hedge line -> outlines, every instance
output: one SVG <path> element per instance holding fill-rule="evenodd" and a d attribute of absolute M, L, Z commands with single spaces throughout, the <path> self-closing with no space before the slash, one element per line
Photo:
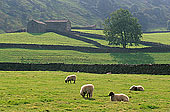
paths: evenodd
<path fill-rule="evenodd" d="M 57 71 L 74 72 L 78 72 L 76 71 L 90 73 L 105 74 L 109 72 L 110 72 L 113 74 L 153 74 L 166 75 L 170 75 L 170 64 L 146 64 L 136 65 L 118 64 L 91 64 L 93 65 L 85 64 L 69 64 L 59 63 L 41 64 L 32 64 L 14 63 L 0 63 L 0 70 L 3 71 Z"/>

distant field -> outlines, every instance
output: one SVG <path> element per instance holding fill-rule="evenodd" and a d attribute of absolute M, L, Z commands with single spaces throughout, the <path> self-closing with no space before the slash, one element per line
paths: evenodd
<path fill-rule="evenodd" d="M 0 43 L 9 43 L 26 44 L 32 44 L 49 45 L 63 45 L 80 46 L 91 47 L 95 47 L 94 45 L 80 41 L 75 39 L 69 38 L 65 36 L 59 35 L 55 33 L 51 33 L 37 34 L 21 33 L 6 33 L 4 34 L 0 34 Z"/>
<path fill-rule="evenodd" d="M 104 35 L 103 32 L 103 30 L 86 30 L 76 29 L 72 29 L 72 31 L 77 31 L 87 33 L 95 34 Z"/>
<path fill-rule="evenodd" d="M 88 43 L 78 40 L 70 38 L 65 36 L 59 35 L 55 33 L 51 33 L 37 34 L 21 33 L 6 33 L 4 34 L 0 34 L 0 43 L 8 43 L 25 44 L 31 44 L 48 45 L 58 45 L 75 46 L 88 47 L 92 47 L 96 48 L 96 46 L 92 44 Z M 104 40 L 90 38 L 86 37 L 82 37 L 82 38 L 86 38 L 92 40 L 93 40 L 103 45 L 113 47 L 123 47 L 121 46 L 108 45 L 108 42 Z M 141 45 L 139 46 L 126 46 L 129 48 L 139 48 L 148 47 L 146 46 Z M 94 31 L 90 30 L 88 31 L 92 31 L 88 33 L 94 33 L 96 31 L 97 32 L 101 32 L 101 30 L 97 31 L 99 30 L 94 30 Z"/>
<path fill-rule="evenodd" d="M 117 47 L 124 48 L 122 46 L 118 45 L 108 45 L 108 41 L 99 39 L 91 38 L 87 37 L 83 37 L 89 39 L 90 39 L 94 41 L 96 41 L 101 44 L 106 46 L 113 47 Z M 144 48 L 149 47 L 151 46 L 147 46 L 140 44 L 138 45 L 140 46 L 130 46 L 128 45 L 125 47 L 130 48 Z"/>
<path fill-rule="evenodd" d="M 7 62 L 28 63 L 54 63 L 85 64 L 170 64 L 170 59 L 169 61 L 170 53 L 170 52 L 154 53 L 101 53 L 90 53 L 71 50 L 51 50 L 45 49 L 47 50 L 36 48 L 38 49 L 10 48 L 0 48 L 0 62 Z M 4 43 L 23 44 L 30 44 L 51 45 L 59 45 L 74 46 L 87 47 L 98 48 L 92 44 L 87 43 L 82 41 L 63 36 L 53 33 L 36 34 L 22 33 L 8 33 L 6 34 L 0 34 L 0 43 Z M 170 44 L 170 33 L 164 33 L 156 34 L 158 33 L 154 34 L 144 34 L 143 39 L 143 40 L 147 41 L 164 43 L 165 44 Z M 79 38 L 84 38 L 92 40 L 97 42 L 103 45 L 108 46 L 107 41 L 99 39 L 96 39 L 88 37 L 81 37 Z M 83 31 L 91 33 L 98 32 L 102 33 L 101 32 L 101 30 L 81 30 Z M 149 47 L 147 46 L 141 45 L 137 47 L 129 47 L 132 48 L 140 48 Z M 109 46 L 112 47 L 119 47 L 117 46 Z"/>
<path fill-rule="evenodd" d="M 143 36 L 142 41 L 155 42 L 165 44 L 170 45 L 170 33 L 153 33 L 149 34 L 143 34 Z M 103 32 L 103 30 L 80 30 L 76 29 L 73 31 L 78 31 L 88 33 L 95 34 L 104 35 Z"/>
<path fill-rule="evenodd" d="M 170 83 L 170 76 L 155 75 L 125 74 L 99 74 L 77 73 L 55 72 L 38 72 L 40 71 L 34 72 L 16 72 L 10 71 L 12 72 L 0 71 L 0 86 L 1 84 L 0 93 L 0 111 L 9 112 L 24 112 L 22 111 L 31 112 L 63 112 L 67 111 L 86 112 L 115 112 L 119 111 L 134 112 L 152 112 L 150 111 L 159 112 L 170 112 L 169 104 L 170 106 L 170 96 L 169 98 L 170 90 L 167 88 L 170 88 L 169 81 Z M 83 99 L 80 95 L 80 87 L 85 84 L 92 84 L 95 86 L 94 90 L 93 99 Z M 130 100 L 129 102 L 111 102 L 108 96 L 110 91 L 117 93 L 123 93 L 129 96 Z M 77 79 L 76 84 L 65 84 L 64 81 L 66 75 L 77 74 Z M 146 90 L 141 92 L 140 91 L 136 92 L 134 91 L 130 92 L 129 89 L 133 85 L 142 85 Z"/>
<path fill-rule="evenodd" d="M 165 44 L 170 45 L 170 33 L 154 33 L 150 34 L 144 34 L 143 37 L 143 41 L 155 42 Z"/>
<path fill-rule="evenodd" d="M 5 49 L 0 49 L 0 62 L 8 62 L 27 63 L 58 63 L 77 64 L 169 64 L 170 62 L 170 58 L 169 60 L 170 54 L 170 53 L 88 53 L 76 51 L 68 50 L 37 50 L 25 49 L 7 48 Z"/>

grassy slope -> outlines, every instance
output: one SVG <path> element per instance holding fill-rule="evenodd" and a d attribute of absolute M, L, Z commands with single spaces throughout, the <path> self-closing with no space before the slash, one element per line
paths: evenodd
<path fill-rule="evenodd" d="M 64 80 L 66 76 L 74 73 L 59 72 L 6 72 L 0 71 L 0 86 L 1 84 L 0 93 L 0 111 L 10 112 L 11 111 L 15 111 L 20 112 L 25 111 L 29 112 L 36 111 L 69 111 L 88 112 L 96 111 L 100 112 L 103 111 L 107 112 L 120 111 L 136 112 L 151 111 L 162 111 L 160 112 L 170 111 L 169 107 L 170 101 L 169 93 L 170 91 L 166 88 L 170 88 L 169 82 L 170 80 L 170 76 L 152 75 L 138 75 L 132 74 L 134 75 L 114 74 L 109 75 L 103 74 L 95 74 L 79 73 L 75 73 L 77 75 L 78 79 L 76 84 L 65 84 Z M 81 86 L 89 83 L 93 84 L 95 87 L 93 97 L 92 99 L 83 99 L 79 94 Z M 130 97 L 130 102 L 111 102 L 109 97 L 107 96 L 110 91 L 117 93 L 124 93 Z M 145 87 L 145 91 L 141 92 L 129 92 L 129 88 L 133 85 L 141 85 Z"/>
<path fill-rule="evenodd" d="M 51 33 L 37 34 L 21 33 L 8 33 L 4 34 L 0 34 L 0 43 L 8 43 L 25 44 L 32 44 L 49 45 L 66 45 L 77 46 L 94 47 L 96 47 L 91 44 L 90 44 L 77 40 L 73 39 L 60 35 L 59 35 L 55 33 Z"/>
<path fill-rule="evenodd" d="M 169 58 L 170 54 L 170 53 L 122 53 L 85 53 L 76 51 L 68 50 L 41 50 L 21 49 L 9 49 L 5 48 L 7 49 L 0 49 L 0 62 L 10 62 L 29 63 L 66 63 L 73 64 L 71 63 L 78 64 L 151 64 L 149 63 L 156 64 L 169 64 L 170 62 Z"/>
<path fill-rule="evenodd" d="M 87 53 L 75 51 L 67 50 L 42 50 L 26 49 L 12 48 L 14 49 L 6 48 L 1 48 L 0 51 L 0 62 L 6 62 L 37 63 L 67 63 L 88 64 L 146 64 L 150 63 L 155 64 L 169 64 L 170 62 L 169 57 L 170 53 L 123 53 L 125 54 L 119 53 Z M 0 37 L 0 43 L 4 43 L 31 44 L 55 45 L 69 45 L 76 46 L 95 47 L 93 45 L 80 41 L 73 39 L 68 38 L 63 36 L 52 33 L 47 33 L 39 35 L 34 35 L 26 33 L 15 33 L 11 34 L 1 34 Z M 144 41 L 147 36 L 147 41 L 151 41 L 152 40 L 156 42 L 160 41 L 161 42 L 169 44 L 167 43 L 169 42 L 163 39 L 166 38 L 168 39 L 169 35 L 168 34 L 170 33 L 166 33 L 162 34 L 144 34 Z M 103 40 L 93 39 L 94 40 L 104 45 L 107 45 L 107 42 Z M 83 31 L 88 32 L 95 33 L 99 32 L 101 35 L 101 31 L 87 31 L 83 30 Z"/>
<path fill-rule="evenodd" d="M 86 30 L 76 29 L 72 29 L 72 31 L 77 31 L 87 33 L 95 34 L 104 35 L 103 32 L 103 30 Z"/>
<path fill-rule="evenodd" d="M 143 41 L 155 42 L 165 44 L 170 45 L 170 33 L 155 33 L 151 34 L 144 34 L 143 39 Z"/>
<path fill-rule="evenodd" d="M 50 0 L 46 1 L 38 0 L 19 0 L 11 1 L 1 0 L 0 3 L 0 14 L 2 15 L 0 18 L 0 29 L 3 30 L 7 31 L 10 30 L 16 30 L 21 28 L 26 27 L 27 22 L 31 19 L 43 20 L 54 19 L 64 19 L 69 18 L 71 21 L 73 26 L 74 25 L 85 25 L 94 23 L 97 18 L 97 17 L 93 15 L 85 9 L 84 8 L 80 6 L 78 2 L 74 0 Z"/>
<path fill-rule="evenodd" d="M 142 41 L 156 42 L 159 43 L 170 45 L 170 33 L 153 33 L 149 34 L 143 34 L 143 38 Z M 95 34 L 104 35 L 103 32 L 103 30 L 83 30 L 75 29 L 72 31 L 77 31 L 87 33 Z"/>
<path fill-rule="evenodd" d="M 115 0 L 105 0 L 104 2 L 101 0 L 92 0 L 94 1 L 88 0 L 36 0 L 1 0 L 0 3 L 0 34 L 4 31 L 16 30 L 21 28 L 25 28 L 27 23 L 30 19 L 44 20 L 51 19 L 58 19 L 69 18 L 71 21 L 73 25 L 86 25 L 95 24 L 98 26 L 100 26 L 98 22 L 103 20 L 113 11 L 120 8 L 128 9 L 134 12 L 136 8 L 130 8 L 133 6 L 137 7 L 138 11 L 136 12 L 143 12 L 143 13 L 148 15 L 148 23 L 155 24 L 159 27 L 161 26 L 166 27 L 166 21 L 168 20 L 170 11 L 168 10 L 170 9 L 168 0 L 163 0 L 165 1 L 160 0 L 154 1 L 156 0 L 145 1 L 123 0 L 119 1 Z M 160 8 L 160 12 L 159 9 L 154 12 L 154 8 Z M 144 19 L 140 17 L 139 19 L 143 20 Z M 150 27 L 150 25 L 147 26 Z"/>

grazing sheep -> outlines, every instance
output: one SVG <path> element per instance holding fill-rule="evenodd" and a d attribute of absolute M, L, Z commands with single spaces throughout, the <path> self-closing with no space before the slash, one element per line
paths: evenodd
<path fill-rule="evenodd" d="M 75 84 L 76 79 L 76 75 L 69 75 L 71 76 L 67 76 L 65 80 L 65 84 L 66 83 L 68 82 L 69 84 L 69 80 L 71 84 L 71 81 L 74 81 Z"/>
<path fill-rule="evenodd" d="M 93 93 L 94 87 L 92 84 L 86 84 L 88 85 L 83 85 L 81 88 L 80 93 L 83 97 L 84 98 L 87 93 L 87 99 L 89 95 L 89 98 L 91 98 Z"/>
<path fill-rule="evenodd" d="M 127 95 L 123 94 L 115 94 L 112 92 L 110 92 L 108 96 L 110 96 L 111 101 L 121 101 L 128 102 L 129 101 L 129 97 Z"/>
<path fill-rule="evenodd" d="M 108 74 L 113 74 L 111 72 L 107 72 L 109 73 L 105 73 Z"/>
<path fill-rule="evenodd" d="M 134 86 L 130 87 L 130 90 L 135 91 L 144 91 L 144 88 L 141 86 L 140 85 L 138 86 L 132 85 Z"/>

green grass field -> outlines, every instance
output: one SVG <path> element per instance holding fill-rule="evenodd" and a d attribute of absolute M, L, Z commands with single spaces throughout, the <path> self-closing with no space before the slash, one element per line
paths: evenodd
<path fill-rule="evenodd" d="M 159 112 L 166 112 L 170 111 L 169 104 L 170 106 L 170 96 L 169 98 L 170 90 L 170 86 L 169 84 L 170 80 L 170 76 L 163 75 L 159 75 L 129 74 L 99 74 L 77 73 L 55 72 L 48 71 L 44 72 L 37 71 L 35 72 L 29 71 L 31 72 L 23 71 L 17 72 L 11 71 L 9 72 L 5 71 L 1 71 L 0 74 L 0 111 L 3 112 L 49 112 L 63 112 L 67 111 L 82 112 L 115 112 L 119 111 L 138 112 L 152 112 L 150 111 Z M 95 88 L 94 89 L 93 99 L 83 99 L 80 95 L 80 87 L 85 84 L 93 84 Z M 129 96 L 130 100 L 129 102 L 111 102 L 108 96 L 110 91 L 117 93 L 123 93 Z M 67 84 L 63 82 L 66 76 L 72 74 L 77 74 L 77 79 L 76 84 Z M 130 92 L 129 89 L 133 85 L 142 85 L 145 89 L 145 91 L 134 91 Z"/>
<path fill-rule="evenodd" d="M 170 45 L 170 33 L 157 33 L 145 34 L 144 32 L 143 36 L 142 41 L 155 42 L 165 44 Z M 77 31 L 87 33 L 95 34 L 104 35 L 103 32 L 103 30 L 83 30 L 75 29 L 72 31 Z"/>
<path fill-rule="evenodd" d="M 87 33 L 95 34 L 104 35 L 103 30 L 86 30 L 76 29 L 72 29 L 72 31 L 77 31 Z"/>
<path fill-rule="evenodd" d="M 46 50 L 40 49 L 8 48 L 0 48 L 0 62 L 7 62 L 28 63 L 54 63 L 85 64 L 169 64 L 170 62 L 169 58 L 170 56 L 170 52 L 154 53 L 101 53 L 89 53 L 77 51 L 69 50 Z M 23 44 L 30 44 L 51 45 L 65 45 L 72 46 L 91 47 L 95 48 L 97 47 L 92 44 L 91 44 L 78 40 L 52 33 L 36 34 L 22 33 L 8 33 L 4 34 L 0 34 L 0 43 L 4 43 Z M 143 40 L 153 42 L 157 42 L 165 44 L 169 44 L 170 39 L 170 33 L 163 33 L 157 34 L 145 34 L 144 33 Z M 87 37 L 82 37 L 85 38 L 90 39 L 99 43 L 103 45 L 108 46 L 107 41 L 98 39 L 94 39 Z M 100 30 L 78 30 L 84 32 L 97 34 L 97 33 L 101 34 L 103 32 Z M 138 48 L 149 47 L 147 46 L 141 45 L 138 47 L 131 47 L 134 48 Z M 116 46 L 109 46 L 112 47 L 118 47 Z"/>
<path fill-rule="evenodd" d="M 0 71 L 0 112 L 62 112 L 70 111 L 77 112 L 115 112 L 119 111 L 136 112 L 169 112 L 170 98 L 169 96 L 170 92 L 170 76 L 166 75 L 128 74 L 99 74 L 81 73 L 77 73 L 49 71 L 37 71 L 33 72 L 23 71 Z M 45 50 L 41 49 L 7 48 L 0 48 L 0 62 L 34 63 L 52 63 L 87 64 L 157 64 L 170 64 L 169 56 L 170 58 L 170 52 L 154 53 L 89 53 L 77 51 L 69 50 Z M 0 43 L 27 44 L 54 45 L 65 45 L 86 47 L 90 47 L 97 48 L 94 45 L 70 38 L 53 33 L 38 34 L 18 33 L 13 33 L 9 34 L 0 34 Z M 168 32 L 163 34 L 144 34 L 143 40 L 154 42 L 159 42 L 165 44 L 169 44 L 169 40 L 170 36 Z M 83 99 L 80 95 L 80 87 L 85 84 L 93 84 L 95 87 L 94 93 L 92 99 Z M 130 97 L 130 102 L 111 102 L 108 96 L 110 90 L 118 94 L 123 93 Z M 76 84 L 65 84 L 64 81 L 66 75 L 77 74 L 77 80 Z M 133 85 L 141 85 L 145 87 L 145 91 L 141 92 L 130 92 L 129 89 Z M 103 45 L 107 45 L 107 41 L 96 39 L 91 39 L 98 42 Z M 101 34 L 101 32 L 95 31 L 91 31 L 86 33 L 92 33 Z M 145 46 L 138 46 L 141 47 L 147 47 Z M 89 37 L 84 37 L 90 39 Z"/>
<path fill-rule="evenodd" d="M 27 63 L 40 63 L 38 64 L 44 63 L 42 64 L 51 63 L 57 63 L 76 64 L 169 64 L 170 62 L 169 58 L 170 54 L 170 53 L 122 53 L 85 53 L 77 51 L 67 50 L 40 50 L 22 49 L 18 49 L 12 48 L 14 49 L 8 48 L 4 49 L 0 49 L 0 62 L 8 62 Z"/>
<path fill-rule="evenodd" d="M 65 45 L 78 46 L 91 47 L 95 47 L 94 45 L 80 41 L 75 39 L 69 38 L 65 36 L 59 35 L 55 33 L 50 33 L 38 34 L 22 33 L 6 33 L 4 34 L 0 34 L 0 43 L 8 43 L 25 44 L 32 44 L 49 45 Z"/>

